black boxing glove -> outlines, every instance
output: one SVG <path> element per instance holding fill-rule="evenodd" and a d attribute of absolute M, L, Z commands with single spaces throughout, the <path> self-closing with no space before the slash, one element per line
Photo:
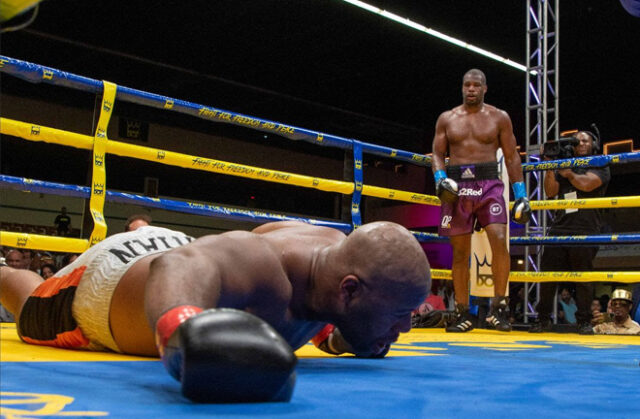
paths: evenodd
<path fill-rule="evenodd" d="M 453 204 L 458 201 L 458 184 L 453 179 L 446 177 L 446 173 L 442 170 L 437 170 L 434 175 L 436 190 L 436 194 L 441 201 L 446 203 Z"/>
<path fill-rule="evenodd" d="M 182 394 L 193 401 L 204 403 L 233 403 L 290 401 L 295 384 L 295 367 L 297 360 L 290 345 L 268 324 L 254 315 L 234 309 L 211 309 L 198 313 L 201 309 L 190 306 L 181 306 L 170 310 L 161 316 L 156 325 L 156 341 L 164 364 L 171 375 L 182 383 Z"/>
<path fill-rule="evenodd" d="M 531 214 L 531 209 L 529 201 L 526 194 L 526 190 L 524 182 L 517 182 L 512 184 L 512 187 L 514 194 L 515 201 L 511 212 L 511 216 L 513 220 L 517 223 L 522 224 L 526 224 L 530 220 Z"/>
<path fill-rule="evenodd" d="M 516 223 L 522 224 L 526 224 L 530 220 L 532 211 L 530 205 L 528 198 L 518 198 L 515 202 L 511 212 L 512 218 Z"/>

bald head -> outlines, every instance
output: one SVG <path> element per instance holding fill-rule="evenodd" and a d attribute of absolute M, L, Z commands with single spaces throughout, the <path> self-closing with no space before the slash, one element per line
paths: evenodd
<path fill-rule="evenodd" d="M 348 268 L 364 282 L 386 290 L 398 290 L 405 289 L 414 291 L 424 289 L 426 295 L 426 291 L 430 286 L 430 268 L 425 253 L 416 239 L 407 229 L 395 223 L 389 222 L 374 222 L 362 226 L 349 235 L 343 244 L 342 249 Z"/>
<path fill-rule="evenodd" d="M 13 249 L 6 253 L 5 260 L 7 265 L 13 268 L 18 269 L 24 269 L 24 257 L 22 252 L 18 250 Z"/>
<path fill-rule="evenodd" d="M 337 308 L 330 318 L 332 323 L 336 325 L 346 341 L 350 344 L 357 355 L 368 356 L 383 354 L 398 337 L 400 333 L 407 332 L 411 327 L 411 313 L 427 296 L 431 281 L 429 264 L 425 254 L 415 237 L 403 227 L 391 222 L 376 222 L 362 226 L 353 232 L 335 248 L 334 257 L 329 261 L 330 267 L 340 280 L 336 302 Z"/>

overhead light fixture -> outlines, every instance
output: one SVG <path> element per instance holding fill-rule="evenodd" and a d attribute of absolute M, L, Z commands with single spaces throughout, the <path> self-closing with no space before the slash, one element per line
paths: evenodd
<path fill-rule="evenodd" d="M 526 72 L 527 68 L 523 65 L 503 57 L 481 48 L 477 47 L 466 42 L 447 35 L 425 26 L 407 19 L 385 10 L 358 0 L 342 0 L 345 2 L 399 23 L 447 42 L 463 48 L 479 54 L 517 69 Z M 530 73 L 535 74 L 535 70 Z"/>

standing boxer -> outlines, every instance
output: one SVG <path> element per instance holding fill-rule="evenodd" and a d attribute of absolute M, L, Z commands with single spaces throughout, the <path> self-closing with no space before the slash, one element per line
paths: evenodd
<path fill-rule="evenodd" d="M 476 223 L 486 231 L 493 256 L 492 267 L 495 295 L 487 322 L 499 331 L 511 331 L 506 311 L 508 306 L 506 291 L 510 269 L 510 257 L 506 242 L 507 204 L 503 198 L 504 185 L 499 177 L 496 155 L 497 148 L 502 148 L 509 177 L 511 181 L 516 201 L 512 213 L 514 221 L 524 224 L 528 221 L 531 212 L 524 185 L 520 157 L 516 148 L 516 142 L 510 118 L 506 112 L 484 102 L 487 86 L 484 73 L 476 68 L 466 72 L 463 78 L 462 88 L 463 104 L 442 113 L 437 120 L 433 145 L 432 167 L 436 184 L 436 193 L 442 202 L 439 235 L 449 236 L 453 251 L 452 275 L 455 293 L 457 321 L 445 330 L 449 332 L 466 332 L 474 329 L 468 313 L 469 289 L 469 263 L 471 234 Z M 449 156 L 449 165 L 445 173 L 445 156 Z"/>

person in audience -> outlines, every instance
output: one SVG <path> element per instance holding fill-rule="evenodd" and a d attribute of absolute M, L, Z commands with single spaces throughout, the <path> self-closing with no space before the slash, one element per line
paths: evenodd
<path fill-rule="evenodd" d="M 62 258 L 62 262 L 61 267 L 64 267 L 70 264 L 75 261 L 78 257 L 80 255 L 73 253 L 66 253 Z"/>
<path fill-rule="evenodd" d="M 57 271 L 56 265 L 49 263 L 42 265 L 41 270 L 41 274 L 42 278 L 46 280 L 47 279 L 53 276 Z"/>
<path fill-rule="evenodd" d="M 15 269 L 25 269 L 24 260 L 24 254 L 20 250 L 14 249 L 10 249 L 6 254 L 5 259 L 5 263 L 9 266 Z"/>
<path fill-rule="evenodd" d="M 592 313 L 597 311 L 600 312 L 602 311 L 602 305 L 600 299 L 596 298 L 594 298 L 591 304 L 590 309 Z"/>
<path fill-rule="evenodd" d="M 577 308 L 576 304 L 568 287 L 562 287 L 559 300 L 558 301 L 558 318 L 559 322 L 569 324 L 576 324 L 576 316 Z"/>
<path fill-rule="evenodd" d="M 611 313 L 602 313 L 594 310 L 592 322 L 596 326 L 593 326 L 593 333 L 598 334 L 640 335 L 640 324 L 630 318 L 630 313 L 633 300 L 631 291 L 621 289 L 615 289 L 611 297 Z"/>
<path fill-rule="evenodd" d="M 134 214 L 129 216 L 126 222 L 124 232 L 133 231 L 140 227 L 145 226 L 151 225 L 153 219 L 149 215 L 145 214 Z"/>
<path fill-rule="evenodd" d="M 60 213 L 56 217 L 54 221 L 54 225 L 56 226 L 57 230 L 57 236 L 69 236 L 71 229 L 71 219 L 67 212 L 67 208 L 63 206 Z"/>

